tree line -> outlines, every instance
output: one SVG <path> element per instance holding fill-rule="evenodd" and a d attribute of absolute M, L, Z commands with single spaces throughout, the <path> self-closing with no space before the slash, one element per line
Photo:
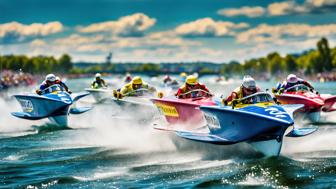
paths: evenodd
<path fill-rule="evenodd" d="M 200 74 L 221 74 L 230 77 L 234 75 L 241 74 L 259 75 L 264 74 L 273 75 L 280 75 L 284 73 L 294 73 L 298 72 L 310 75 L 323 72 L 329 72 L 336 69 L 336 47 L 330 49 L 328 41 L 326 38 L 321 38 L 316 45 L 316 49 L 312 49 L 299 54 L 289 54 L 282 56 L 277 52 L 273 52 L 264 57 L 251 59 L 241 63 L 237 61 L 232 61 L 228 63 L 195 62 L 191 63 L 186 63 L 182 62 L 176 63 L 109 63 L 73 63 L 70 56 L 66 54 L 63 55 L 58 59 L 52 56 L 42 56 L 28 57 L 24 55 L 10 55 L 0 56 L 0 70 L 6 69 L 9 70 L 20 70 L 31 73 L 46 73 L 53 72 L 79 74 L 101 72 L 120 73 L 131 72 L 153 74 L 175 73 L 186 72 L 190 73 L 197 72 Z"/>
<path fill-rule="evenodd" d="M 328 40 L 325 38 L 323 38 L 317 42 L 316 49 L 309 50 L 300 54 L 289 54 L 282 56 L 277 52 L 273 52 L 264 57 L 252 59 L 248 60 L 243 63 L 235 62 L 230 62 L 229 64 L 223 65 L 221 72 L 229 74 L 243 73 L 253 75 L 257 75 L 262 73 L 266 73 L 274 75 L 280 75 L 285 72 L 286 73 L 294 73 L 298 72 L 310 75 L 323 72 L 329 72 L 336 69 L 336 47 L 332 48 L 333 49 L 329 48 Z"/>
<path fill-rule="evenodd" d="M 56 59 L 55 57 L 51 56 L 39 56 L 29 57 L 25 55 L 8 55 L 0 56 L 0 70 L 6 70 L 21 71 L 29 73 L 39 74 L 43 74 L 52 72 L 61 73 L 68 73 L 73 67 L 73 62 L 72 64 L 71 57 L 67 54 L 63 54 L 60 58 Z"/>

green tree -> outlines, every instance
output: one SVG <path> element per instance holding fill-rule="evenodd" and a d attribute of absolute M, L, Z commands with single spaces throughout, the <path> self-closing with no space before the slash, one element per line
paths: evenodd
<path fill-rule="evenodd" d="M 285 59 L 286 67 L 287 71 L 292 72 L 296 72 L 298 68 L 297 62 L 296 62 L 295 58 L 291 55 L 286 55 Z"/>
<path fill-rule="evenodd" d="M 286 68 L 285 62 L 284 62 L 282 58 L 279 54 L 280 53 L 274 52 L 272 53 L 271 53 L 267 55 L 267 59 L 269 62 L 269 71 L 272 73 L 280 73 L 280 72 L 285 70 Z"/>
<path fill-rule="evenodd" d="M 72 66 L 71 57 L 67 54 L 65 54 L 61 56 L 58 61 L 59 71 L 67 73 L 68 72 L 72 69 L 73 65 Z"/>
<path fill-rule="evenodd" d="M 319 53 L 319 58 L 318 58 L 320 63 L 319 66 L 316 66 L 316 71 L 320 71 L 318 72 L 330 70 L 332 69 L 332 60 L 331 53 L 328 42 L 326 38 L 322 38 L 321 40 L 317 42 L 317 49 Z"/>

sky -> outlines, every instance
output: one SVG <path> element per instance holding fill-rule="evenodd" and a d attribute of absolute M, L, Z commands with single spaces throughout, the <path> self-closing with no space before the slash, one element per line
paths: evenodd
<path fill-rule="evenodd" d="M 326 37 L 329 41 L 331 47 L 335 46 L 336 38 L 336 0 L 288 0 L 284 1 L 266 0 L 143 0 L 6 0 L 0 0 L 0 55 L 15 54 L 24 54 L 29 56 L 44 55 L 52 55 L 58 57 L 65 53 L 69 54 L 75 62 L 83 61 L 88 62 L 104 62 L 109 52 L 113 53 L 112 62 L 186 62 L 195 61 L 228 62 L 233 60 L 242 61 L 263 56 L 276 51 L 283 55 L 290 53 L 299 53 L 314 48 L 319 38 Z"/>

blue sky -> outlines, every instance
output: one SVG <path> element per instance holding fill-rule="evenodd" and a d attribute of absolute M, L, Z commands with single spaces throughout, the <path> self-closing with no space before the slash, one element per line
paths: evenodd
<path fill-rule="evenodd" d="M 58 56 L 64 53 L 70 54 L 75 61 L 92 61 L 103 62 L 108 52 L 113 51 L 113 61 L 160 62 L 187 61 L 203 61 L 226 62 L 233 60 L 243 61 L 250 58 L 262 56 L 274 51 L 278 51 L 282 54 L 300 52 L 315 47 L 316 41 L 323 37 L 328 37 L 331 46 L 335 45 L 336 29 L 336 0 L 301 0 L 279 1 L 257 0 L 253 1 L 245 0 L 238 1 L 234 0 L 97 0 L 93 1 L 83 0 L 0 0 L 0 6 L 1 13 L 0 20 L 0 54 L 52 55 Z"/>

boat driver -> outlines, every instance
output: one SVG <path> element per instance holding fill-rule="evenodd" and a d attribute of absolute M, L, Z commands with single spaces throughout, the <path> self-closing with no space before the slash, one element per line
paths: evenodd
<path fill-rule="evenodd" d="M 313 86 L 308 82 L 300 78 L 293 74 L 289 74 L 286 79 L 286 80 L 281 83 L 278 83 L 277 88 L 272 90 L 275 94 L 277 92 L 281 93 L 285 90 L 296 85 L 301 84 L 302 84 L 306 86 L 311 90 L 314 90 Z"/>
<path fill-rule="evenodd" d="M 48 74 L 45 79 L 40 86 L 39 89 L 36 90 L 36 93 L 40 95 L 42 94 L 42 91 L 53 85 L 57 84 L 64 88 L 64 90 L 70 94 L 72 93 L 64 82 L 61 81 L 59 77 L 57 77 L 53 74 Z"/>
<path fill-rule="evenodd" d="M 92 82 L 91 87 L 92 88 L 94 89 L 105 88 L 107 87 L 107 85 L 104 79 L 101 78 L 101 74 L 100 73 L 96 73 L 95 78 L 96 79 Z"/>
<path fill-rule="evenodd" d="M 142 81 L 142 78 L 138 76 L 137 76 L 133 78 L 131 82 L 127 84 L 123 87 L 121 89 L 119 95 L 116 96 L 119 98 L 123 96 L 135 96 L 140 95 L 137 92 L 137 90 L 142 89 L 146 89 L 149 91 L 147 92 L 153 93 L 157 90 L 156 89 L 148 84 Z"/>
<path fill-rule="evenodd" d="M 231 94 L 224 102 L 225 105 L 232 104 L 233 100 L 237 99 L 241 99 L 242 98 L 253 94 L 261 91 L 259 87 L 256 86 L 256 84 L 255 79 L 248 75 L 245 75 L 243 79 L 242 85 L 234 90 Z"/>
<path fill-rule="evenodd" d="M 177 98 L 184 99 L 197 97 L 201 96 L 206 97 L 211 97 L 212 95 L 209 91 L 207 87 L 203 84 L 199 83 L 197 77 L 193 75 L 189 75 L 186 79 L 184 84 L 180 87 L 175 95 Z M 199 89 L 204 91 L 201 91 L 190 92 Z M 189 92 L 191 93 L 188 93 Z"/>
<path fill-rule="evenodd" d="M 132 81 L 132 77 L 130 73 L 126 73 L 126 75 L 124 79 L 124 82 L 128 83 Z"/>

